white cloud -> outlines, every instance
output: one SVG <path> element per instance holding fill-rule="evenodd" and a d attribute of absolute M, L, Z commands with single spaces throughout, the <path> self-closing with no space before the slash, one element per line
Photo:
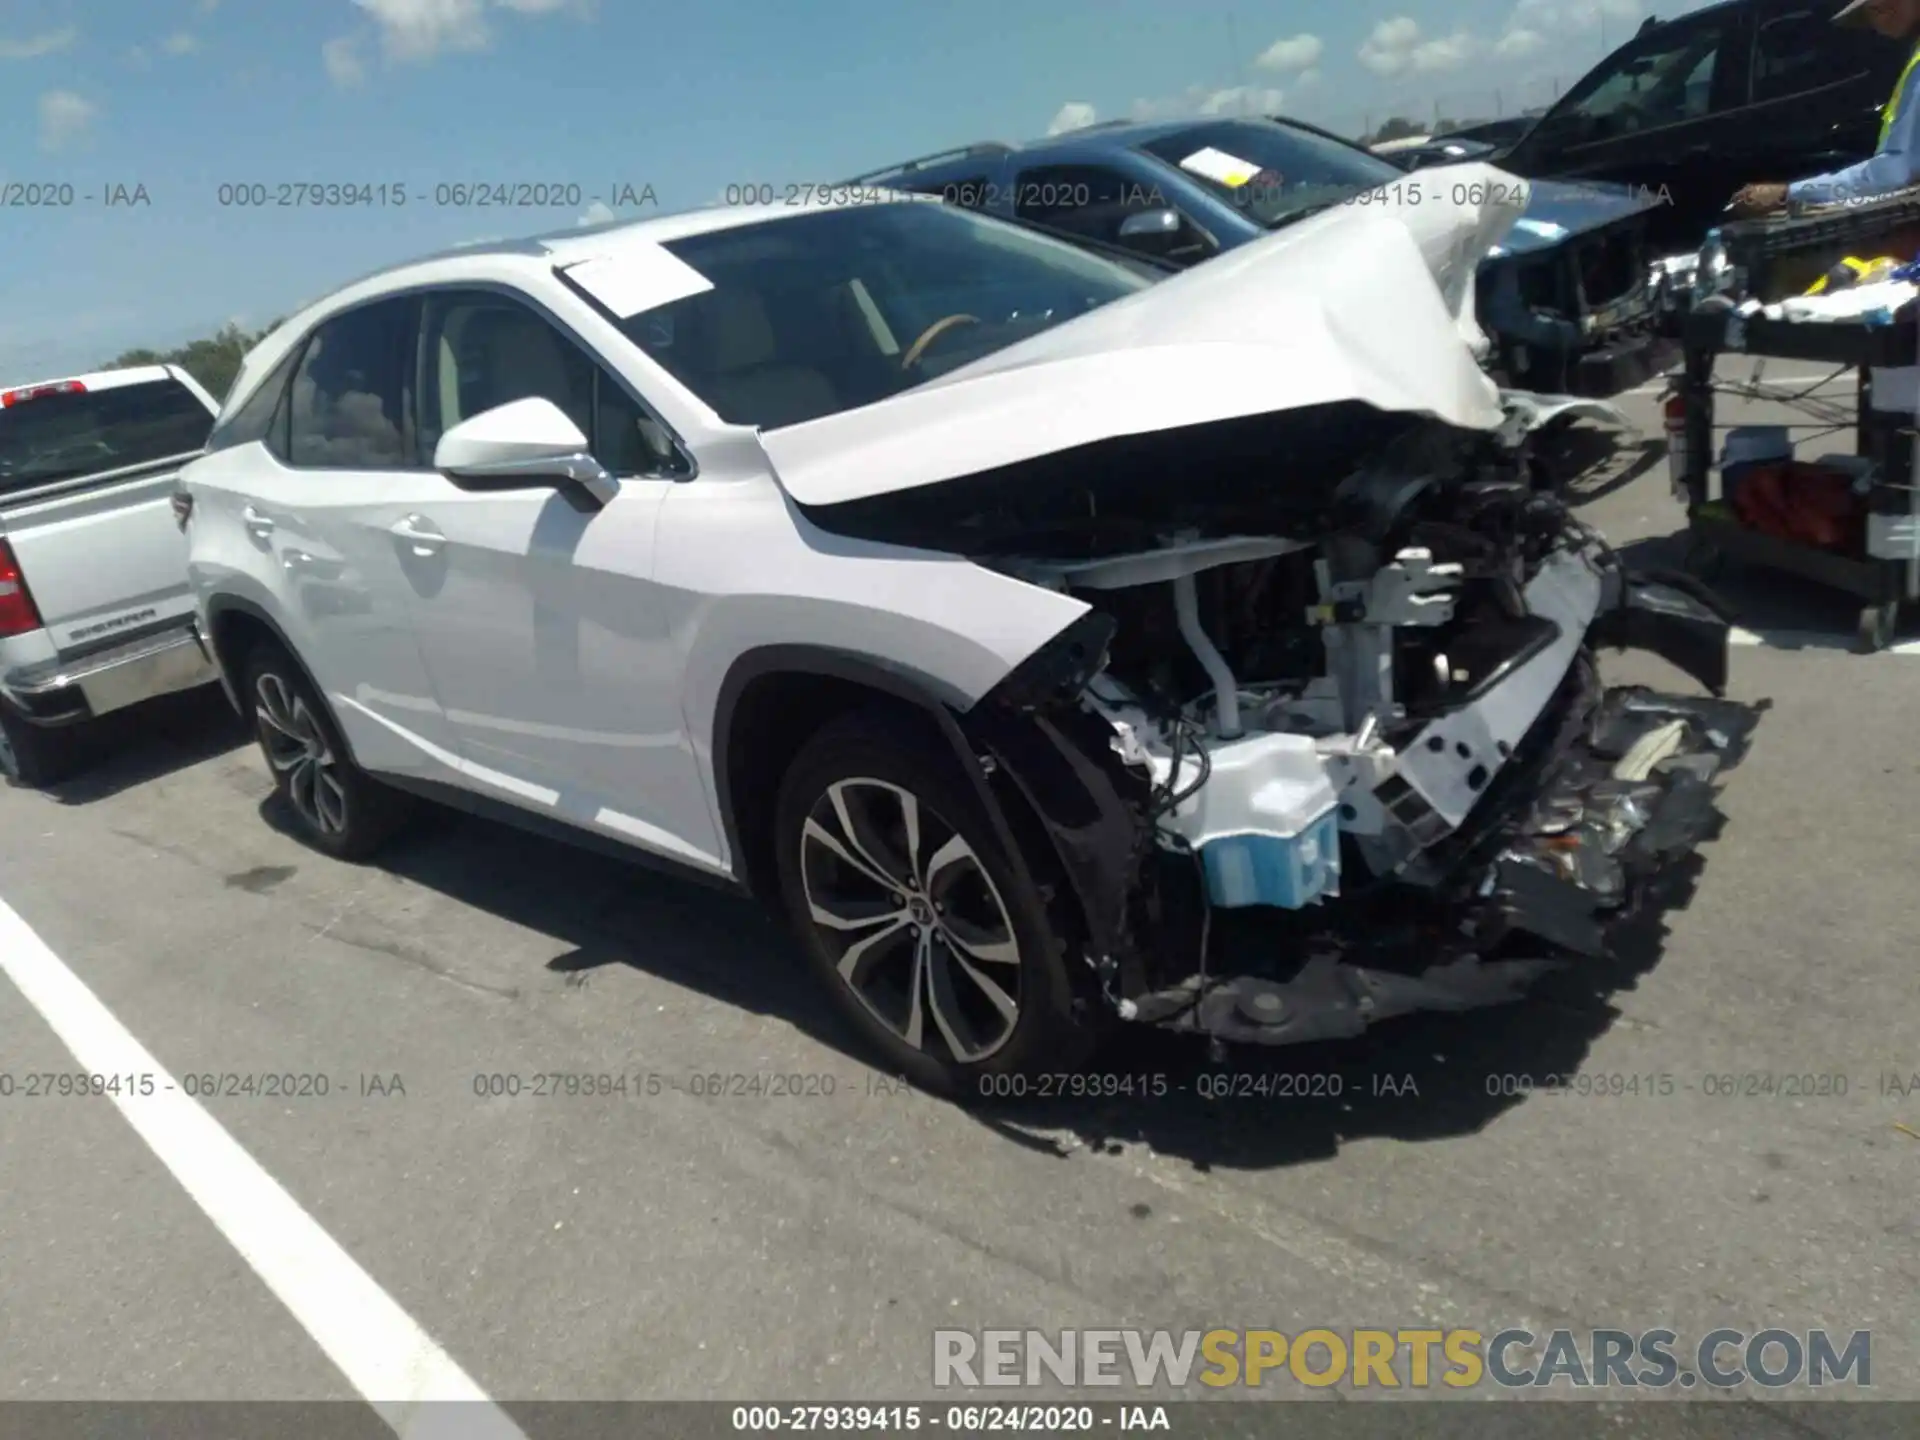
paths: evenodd
<path fill-rule="evenodd" d="M 360 54 L 358 42 L 353 37 L 339 37 L 326 41 L 321 47 L 324 67 L 333 83 L 342 88 L 352 88 L 365 82 L 366 68 Z"/>
<path fill-rule="evenodd" d="M 1537 31 L 1522 27 L 1517 27 L 1507 31 L 1493 47 L 1493 53 L 1501 59 L 1522 59 L 1535 54 L 1546 48 L 1547 42 L 1545 37 Z"/>
<path fill-rule="evenodd" d="M 1517 0 L 1508 30 L 1530 29 L 1539 32 L 1555 31 L 1580 33 L 1596 30 L 1604 23 L 1611 27 L 1629 25 L 1639 20 L 1642 14 L 1640 0 Z"/>
<path fill-rule="evenodd" d="M 1315 34 L 1300 34 L 1274 41 L 1256 60 L 1255 64 L 1260 68 L 1279 71 L 1293 71 L 1308 70 L 1317 65 L 1324 51 L 1323 41 Z"/>
<path fill-rule="evenodd" d="M 190 33 L 182 31 L 167 36 L 162 42 L 161 47 L 167 54 L 178 56 L 195 52 L 201 47 L 197 37 Z"/>
<path fill-rule="evenodd" d="M 1093 105 L 1083 102 L 1067 102 L 1061 106 L 1050 122 L 1046 134 L 1053 136 L 1086 127 L 1096 123 L 1097 113 Z"/>
<path fill-rule="evenodd" d="M 1296 88 L 1304 88 L 1319 83 L 1322 73 L 1316 68 L 1310 68 L 1301 72 L 1295 79 Z"/>
<path fill-rule="evenodd" d="M 429 59 L 443 50 L 478 50 L 490 44 L 491 33 L 485 17 L 485 0 L 353 0 L 378 26 L 384 50 L 389 59 L 400 62 Z"/>
<path fill-rule="evenodd" d="M 1641 0 L 1517 0 L 1502 34 L 1490 49 L 1495 58 L 1517 60 L 1532 57 L 1575 36 L 1588 43 L 1595 30 L 1608 34 L 1608 39 L 1623 39 L 1644 14 Z M 1682 0 L 1679 11 L 1696 8 L 1700 0 Z"/>
<path fill-rule="evenodd" d="M 1463 29 L 1446 36 L 1423 38 L 1419 23 L 1409 17 L 1401 16 L 1379 22 L 1356 53 L 1363 66 L 1384 78 L 1457 69 L 1476 56 L 1482 46 L 1474 37 Z"/>
<path fill-rule="evenodd" d="M 85 139 L 99 111 L 95 105 L 74 92 L 54 89 L 42 95 L 39 102 L 40 142 L 43 150 L 56 151 Z"/>
<path fill-rule="evenodd" d="M 63 50 L 72 45 L 78 36 L 78 30 L 73 26 L 56 31 L 46 32 L 20 40 L 0 38 L 0 60 L 20 60 L 37 58 Z"/>
<path fill-rule="evenodd" d="M 1232 115 L 1265 115 L 1278 112 L 1284 104 L 1285 92 L 1279 88 L 1242 85 L 1212 91 L 1204 97 L 1199 108 L 1199 113 L 1209 116 Z"/>
<path fill-rule="evenodd" d="M 491 46 L 495 34 L 488 14 L 501 10 L 532 18 L 569 11 L 584 18 L 591 15 L 598 0 L 351 0 L 373 23 L 383 54 L 390 63 L 423 62 L 445 52 L 479 51 Z M 345 83 L 359 83 L 366 70 L 357 50 L 343 64 L 356 78 Z M 339 76 L 330 62 L 329 69 L 340 84 Z"/>
<path fill-rule="evenodd" d="M 577 222 L 582 227 L 607 223 L 617 218 L 614 211 L 602 201 L 596 200 L 589 204 L 585 212 L 580 215 Z"/>
<path fill-rule="evenodd" d="M 1283 108 L 1286 92 L 1278 87 L 1253 86 L 1213 87 L 1193 85 L 1179 95 L 1136 99 L 1128 112 L 1131 118 L 1144 121 L 1241 115 L 1258 116 L 1277 113 Z"/>

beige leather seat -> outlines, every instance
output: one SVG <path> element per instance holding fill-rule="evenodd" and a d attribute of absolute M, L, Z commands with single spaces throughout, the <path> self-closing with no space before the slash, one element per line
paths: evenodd
<path fill-rule="evenodd" d="M 551 327 L 532 314 L 515 308 L 475 313 L 461 338 L 462 348 L 475 356 L 484 379 L 482 409 L 533 396 L 548 398 L 561 408 L 586 435 L 591 435 L 591 371 L 583 356 L 568 354 L 566 343 Z"/>
<path fill-rule="evenodd" d="M 821 372 L 802 366 L 778 363 L 776 340 L 765 306 L 756 294 L 735 289 L 713 291 L 702 308 L 708 360 L 707 386 L 714 404 L 725 419 L 770 429 L 803 421 L 839 408 L 831 385 Z"/>

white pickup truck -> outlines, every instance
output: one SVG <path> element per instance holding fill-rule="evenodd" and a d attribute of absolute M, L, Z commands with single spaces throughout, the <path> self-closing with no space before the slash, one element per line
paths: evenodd
<path fill-rule="evenodd" d="M 186 568 L 186 542 L 171 505 L 178 470 L 204 448 L 219 406 L 203 387 L 177 366 L 152 365 L 0 388 L 0 773 L 17 786 L 44 787 L 68 774 L 73 762 L 72 727 L 144 700 L 213 681 L 217 674 L 198 632 Z"/>

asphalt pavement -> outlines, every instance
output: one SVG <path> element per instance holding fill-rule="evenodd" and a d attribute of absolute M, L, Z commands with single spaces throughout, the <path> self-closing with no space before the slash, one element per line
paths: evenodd
<path fill-rule="evenodd" d="M 1708 848 L 1693 899 L 1645 951 L 1500 1010 L 1398 1021 L 1352 1043 L 1232 1058 L 1233 1073 L 1338 1075 L 1337 1097 L 1201 1099 L 1205 1060 L 1194 1046 L 1141 1035 L 1102 1068 L 1165 1078 L 1167 1094 L 968 1111 L 895 1086 L 854 1050 L 770 921 L 727 895 L 466 817 L 435 815 L 375 866 L 340 865 L 306 850 L 280 828 L 264 766 L 217 693 L 176 698 L 108 730 L 101 764 L 51 796 L 1 790 L 0 941 L 0 1066 L 14 1093 L 0 1096 L 0 1400 L 353 1399 L 404 1370 L 440 1396 L 494 1399 L 930 1399 L 934 1329 L 1473 1327 L 1872 1330 L 1876 1397 L 1920 1399 L 1920 1096 L 1897 1093 L 1920 1068 L 1913 952 L 1920 763 L 1905 706 L 1920 703 L 1920 647 L 1853 656 L 1851 605 L 1761 576 L 1726 581 L 1747 622 L 1733 661 L 1734 695 L 1773 703 L 1725 795 L 1728 831 Z M 1627 442 L 1581 481 L 1584 509 L 1621 548 L 1663 554 L 1680 522 L 1661 451 Z M 25 1078 L 151 1066 L 175 1084 L 179 1105 L 144 1109 Z M 1822 1433 L 1802 1414 L 1742 1420 L 1748 1435 Z M 1628 656 L 1610 674 L 1672 681 L 1655 663 Z M 1653 394 L 1624 402 L 1659 440 Z M 617 1073 L 629 1094 L 570 1093 Z M 1610 1076 L 1671 1079 L 1611 1094 Z M 539 1075 L 586 1077 L 536 1097 Z"/>

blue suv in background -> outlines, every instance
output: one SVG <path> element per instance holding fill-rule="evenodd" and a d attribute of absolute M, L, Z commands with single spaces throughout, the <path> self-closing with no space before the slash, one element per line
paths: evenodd
<path fill-rule="evenodd" d="M 1408 181 L 1407 172 L 1353 142 L 1298 121 L 1222 118 L 1163 122 L 1108 122 L 1029 144 L 980 143 L 869 172 L 848 182 L 920 193 L 1177 267 L 1196 264 L 1371 190 Z M 1646 220 L 1659 198 L 1642 193 L 1536 180 L 1528 212 L 1481 267 L 1477 285 L 1478 318 L 1495 347 L 1488 364 L 1499 379 L 1517 388 L 1592 396 L 1614 395 L 1665 371 L 1676 354 L 1663 325 L 1664 294 L 1648 244 Z"/>

